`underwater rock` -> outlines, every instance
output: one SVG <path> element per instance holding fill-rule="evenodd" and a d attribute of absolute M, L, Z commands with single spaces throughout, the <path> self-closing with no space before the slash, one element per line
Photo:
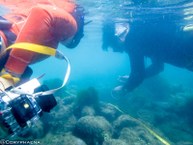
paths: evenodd
<path fill-rule="evenodd" d="M 171 94 L 176 95 L 177 94 L 186 92 L 186 91 L 183 85 L 181 84 L 174 84 L 170 86 L 171 90 Z"/>
<path fill-rule="evenodd" d="M 69 134 L 70 135 L 65 135 L 62 140 L 63 141 L 59 140 L 58 141 L 56 144 L 57 145 L 86 145 L 86 143 L 81 139 Z"/>
<path fill-rule="evenodd" d="M 72 115 L 72 116 L 67 119 L 63 120 L 58 120 L 54 122 L 52 122 L 49 124 L 50 130 L 52 133 L 57 134 L 62 134 L 67 132 L 71 132 L 74 128 L 77 121 L 75 117 L 75 116 Z"/>
<path fill-rule="evenodd" d="M 116 139 L 111 139 L 109 140 L 104 142 L 103 145 L 127 145 L 129 144 L 123 141 L 124 140 Z"/>
<path fill-rule="evenodd" d="M 82 109 L 81 113 L 81 117 L 88 116 L 92 116 L 96 115 L 96 113 L 93 107 L 86 106 Z"/>
<path fill-rule="evenodd" d="M 146 145 L 147 143 L 139 137 L 137 131 L 133 129 L 125 128 L 123 128 L 120 134 L 120 135 L 119 139 L 124 140 L 129 144 L 136 145 Z"/>
<path fill-rule="evenodd" d="M 33 137 L 35 139 L 44 137 L 46 133 L 46 128 L 45 130 L 46 127 L 42 121 L 38 121 L 35 125 L 31 130 L 30 133 Z"/>
<path fill-rule="evenodd" d="M 50 119 L 55 120 L 62 120 L 60 119 L 64 120 L 67 119 L 73 115 L 73 103 L 68 104 L 70 105 L 65 105 L 63 104 L 63 100 L 58 98 L 57 99 L 58 104 L 57 106 L 53 111 L 48 114 L 52 116 L 52 118 Z"/>
<path fill-rule="evenodd" d="M 181 141 L 175 144 L 176 145 L 193 145 L 193 142 L 185 141 Z"/>
<path fill-rule="evenodd" d="M 68 97 L 64 97 L 63 101 L 63 105 L 69 105 L 73 103 L 75 101 L 76 97 L 74 96 L 66 96 Z"/>
<path fill-rule="evenodd" d="M 122 114 L 122 112 L 121 111 L 116 108 L 116 107 L 109 103 L 100 103 L 100 115 L 104 116 L 107 120 L 111 122 L 115 120 L 116 119 L 118 119 L 116 118 Z"/>
<path fill-rule="evenodd" d="M 56 134 L 47 134 L 47 136 L 43 139 L 45 140 L 39 140 L 40 144 L 43 145 L 87 145 L 84 141 L 79 138 L 78 138 L 74 136 L 70 133 L 65 133 L 67 134 L 54 135 Z"/>
<path fill-rule="evenodd" d="M 46 133 L 46 127 L 44 123 L 42 121 L 38 120 L 36 123 L 25 131 L 23 135 L 23 133 L 17 136 L 23 138 L 25 139 L 26 138 L 36 139 L 40 139 L 42 138 L 46 135 L 47 131 Z"/>
<path fill-rule="evenodd" d="M 139 118 L 144 121 L 146 122 L 153 123 L 154 119 L 155 119 L 155 115 L 153 111 L 152 113 L 152 110 L 143 109 L 139 109 L 139 111 L 137 111 L 137 114 L 138 118 Z M 156 108 L 156 107 L 157 106 L 153 107 Z M 161 110 L 160 110 L 160 111 L 164 112 Z"/>
<path fill-rule="evenodd" d="M 48 130 L 49 128 L 49 131 L 55 134 L 59 134 L 71 131 L 73 130 L 75 125 L 77 121 L 76 117 L 73 114 L 73 105 L 63 105 L 63 103 L 61 100 L 58 104 L 58 106 L 50 113 L 45 114 L 42 118 L 42 119 L 47 127 Z"/>
<path fill-rule="evenodd" d="M 113 123 L 113 127 L 116 132 L 115 133 L 116 137 L 117 135 L 119 136 L 120 131 L 124 128 L 126 127 L 131 128 L 133 128 L 139 126 L 140 124 L 137 120 L 128 115 L 122 115 L 118 117 L 117 120 L 116 119 Z"/>
<path fill-rule="evenodd" d="M 134 129 L 128 128 L 123 128 L 120 134 L 119 139 L 124 140 L 129 145 L 148 145 L 146 144 L 155 145 L 162 145 L 162 144 L 159 140 L 155 139 L 155 137 L 142 127 L 140 126 Z"/>
<path fill-rule="evenodd" d="M 99 108 L 99 103 L 98 92 L 94 89 L 96 88 L 91 87 L 85 90 L 80 91 L 77 96 L 74 104 L 74 111 L 75 117 L 76 115 L 79 119 L 81 117 L 81 113 L 82 109 L 86 106 L 93 107 L 96 112 Z"/>
<path fill-rule="evenodd" d="M 87 144 L 91 145 L 95 145 L 96 143 L 101 144 L 102 144 L 103 141 L 111 136 L 112 132 L 112 128 L 110 124 L 104 117 L 99 116 L 93 117 L 95 116 L 86 116 L 81 118 L 80 118 L 77 123 L 75 127 L 74 134 L 78 137 L 79 137 L 84 140 Z"/>

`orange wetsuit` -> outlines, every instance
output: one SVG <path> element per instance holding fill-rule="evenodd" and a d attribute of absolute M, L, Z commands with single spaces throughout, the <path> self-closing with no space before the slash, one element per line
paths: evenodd
<path fill-rule="evenodd" d="M 5 16 L 1 16 L 13 24 L 10 30 L 16 37 L 15 43 L 22 42 L 26 42 L 38 44 L 47 46 L 57 48 L 59 41 L 66 40 L 71 37 L 76 33 L 77 29 L 77 25 L 76 21 L 72 15 L 73 12 L 76 6 L 75 4 L 65 0 L 32 0 L 34 1 L 28 0 L 0 0 L 0 4 L 10 9 L 10 10 Z M 7 61 L 5 65 L 5 69 L 12 74 L 19 76 L 21 75 L 29 64 L 36 62 L 41 59 L 43 59 L 43 56 L 38 54 L 34 52 L 18 49 L 12 49 L 10 53 Z M 7 40 L 8 38 L 4 35 L 3 31 L 0 31 L 0 34 L 3 38 L 5 42 L 9 45 Z"/>

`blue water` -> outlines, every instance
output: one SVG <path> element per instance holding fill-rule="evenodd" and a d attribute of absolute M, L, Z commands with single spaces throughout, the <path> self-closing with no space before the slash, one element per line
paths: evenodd
<path fill-rule="evenodd" d="M 69 83 L 75 82 L 86 87 L 90 85 L 96 85 L 96 83 L 102 83 L 106 84 L 106 81 L 110 82 L 114 82 L 119 75 L 129 74 L 130 69 L 128 56 L 124 53 L 115 53 L 111 51 L 105 52 L 101 49 L 102 43 L 102 34 L 101 30 L 102 26 L 102 21 L 108 17 L 115 18 L 113 19 L 124 21 L 138 20 L 139 21 L 147 21 L 151 20 L 159 22 L 156 16 L 161 16 L 167 14 L 176 17 L 174 16 L 182 15 L 184 9 L 191 13 L 186 15 L 192 15 L 192 10 L 191 3 L 187 3 L 182 0 L 171 1 L 167 0 L 157 1 L 146 1 L 146 3 L 133 5 L 130 1 L 123 0 L 117 1 L 97 1 L 93 2 L 84 0 L 80 0 L 77 2 L 85 7 L 87 13 L 86 17 L 86 21 L 92 20 L 92 23 L 85 26 L 85 36 L 78 47 L 70 51 L 60 44 L 59 49 L 70 59 L 72 68 Z M 34 76 L 37 76 L 45 72 L 46 74 L 45 78 L 53 78 L 57 77 L 62 79 L 65 71 L 65 63 L 58 61 L 54 59 L 50 59 L 33 66 L 34 68 Z M 170 83 L 175 84 L 182 84 L 190 87 L 193 85 L 193 81 L 192 72 L 166 64 L 165 69 L 160 75 L 167 79 Z M 192 19 L 188 20 L 189 21 L 180 22 L 179 25 L 184 25 L 192 22 Z M 50 64 L 48 69 L 47 64 Z"/>
<path fill-rule="evenodd" d="M 85 26 L 85 36 L 78 47 L 70 51 L 60 44 L 59 49 L 70 59 L 72 68 L 69 83 L 73 81 L 78 81 L 79 84 L 84 80 L 88 80 L 93 77 L 98 81 L 102 81 L 108 79 L 114 80 L 119 75 L 129 74 L 130 69 L 129 64 L 129 59 L 126 53 L 115 53 L 110 51 L 104 52 L 101 47 L 102 45 L 102 34 L 101 29 L 102 21 L 110 15 L 113 18 L 128 21 L 132 19 L 138 19 L 142 20 L 149 19 L 157 19 L 148 16 L 152 14 L 157 14 L 161 15 L 167 13 L 170 15 L 172 14 L 178 14 L 183 9 L 191 12 L 191 3 L 187 4 L 185 0 L 174 0 L 176 1 L 162 0 L 158 1 L 154 0 L 150 1 L 146 1 L 142 4 L 138 4 L 134 5 L 130 3 L 132 2 L 127 0 L 112 1 L 108 0 L 102 1 L 97 1 L 93 2 L 85 0 L 78 0 L 77 2 L 85 7 L 87 13 L 86 20 L 93 20 L 89 25 Z M 53 58 L 52 58 L 39 63 L 32 66 L 34 69 L 34 78 L 46 72 L 45 79 L 50 78 L 54 78 L 56 77 L 62 79 L 64 75 L 65 71 L 65 62 L 61 62 Z M 186 70 L 168 65 L 166 65 L 164 72 L 160 74 L 172 83 L 180 83 L 191 87 L 193 81 L 192 73 Z M 1 9 L 1 14 L 5 12 L 5 9 Z M 136 17 L 132 16 L 132 13 L 136 13 Z M 85 86 L 91 85 L 95 82 L 92 82 L 87 85 Z M 46 65 L 49 64 L 49 67 Z"/>
<path fill-rule="evenodd" d="M 156 127 L 163 131 L 166 136 L 173 142 L 188 141 L 186 142 L 193 141 L 193 129 L 189 128 L 188 123 L 183 124 L 185 127 L 181 130 L 189 130 L 184 132 L 190 132 L 188 135 L 182 132 L 180 132 L 183 138 L 179 139 L 175 136 L 175 118 L 171 118 L 171 122 L 160 119 L 163 114 L 164 103 L 171 106 L 175 106 L 177 103 L 183 109 L 183 104 L 179 101 L 187 101 L 184 98 L 189 98 L 191 97 L 193 90 L 193 73 L 184 69 L 176 67 L 166 64 L 163 72 L 158 75 L 160 79 L 154 78 L 145 80 L 143 84 L 139 86 L 138 90 L 131 94 L 131 98 L 125 98 L 125 102 L 118 103 L 111 95 L 111 90 L 118 84 L 117 79 L 119 75 L 129 74 L 130 69 L 129 59 L 127 53 L 115 53 L 110 50 L 106 52 L 102 50 L 102 21 L 110 17 L 119 21 L 148 21 L 152 20 L 155 22 L 159 22 L 156 16 L 161 16 L 167 14 L 174 17 L 178 16 L 189 17 L 189 20 L 180 21 L 178 24 L 182 26 L 193 23 L 193 4 L 191 1 L 179 0 L 147 0 L 142 3 L 138 0 L 138 4 L 132 4 L 132 2 L 127 0 L 99 0 L 95 1 L 87 0 L 78 0 L 77 2 L 85 7 L 87 13 L 86 17 L 86 21 L 92 20 L 92 23 L 85 26 L 85 32 L 80 44 L 77 48 L 70 50 L 59 44 L 59 49 L 70 59 L 71 65 L 71 74 L 66 87 L 73 88 L 80 90 L 92 86 L 96 88 L 99 92 L 99 95 L 102 101 L 117 103 L 120 107 L 135 116 L 145 111 L 159 116 L 158 122 L 154 122 Z M 46 60 L 31 66 L 34 72 L 32 78 L 37 77 L 44 73 L 46 74 L 42 80 L 63 79 L 66 69 L 66 62 L 52 58 Z M 168 93 L 167 89 L 174 86 L 180 86 L 179 89 L 185 88 L 185 91 L 181 91 L 182 95 L 176 93 L 178 90 L 173 94 Z M 161 112 L 149 112 L 156 108 Z M 142 116 L 141 118 L 150 122 L 149 119 Z M 59 86 L 62 84 L 55 84 L 50 87 Z M 177 113 L 179 119 L 184 119 Z M 163 123 L 164 125 L 159 126 L 158 123 Z M 180 98 L 184 95 L 183 100 Z M 178 19 L 174 19 L 174 21 L 178 21 Z M 151 108 L 153 105 L 155 108 Z M 175 94 L 177 94 L 175 99 Z"/>
<path fill-rule="evenodd" d="M 146 121 L 155 126 L 163 132 L 165 136 L 175 143 L 183 144 L 183 142 L 189 143 L 193 143 L 193 129 L 191 123 L 193 114 L 191 112 L 193 104 L 188 105 L 188 99 L 192 100 L 193 84 L 193 75 L 190 71 L 167 64 L 165 64 L 165 68 L 163 72 L 158 75 L 160 78 L 154 78 L 145 80 L 133 94 L 132 93 L 127 96 L 129 98 L 124 98 L 120 102 L 112 97 L 110 92 L 112 88 L 118 84 L 117 77 L 121 75 L 129 74 L 130 70 L 129 57 L 124 53 L 115 53 L 111 51 L 106 52 L 102 51 L 102 34 L 101 30 L 102 26 L 102 21 L 108 18 L 116 19 L 116 21 L 151 21 L 159 23 L 159 17 L 163 15 L 168 15 L 181 26 L 193 23 L 193 4 L 191 1 L 179 0 L 162 0 L 142 1 L 145 3 L 132 4 L 131 1 L 125 0 L 103 0 L 97 1 L 79 0 L 78 2 L 85 7 L 88 13 L 86 20 L 93 20 L 89 25 L 85 26 L 85 36 L 78 47 L 74 50 L 64 50 L 65 54 L 69 57 L 72 62 L 72 71 L 68 86 L 69 85 L 78 85 L 77 89 L 84 88 L 88 86 L 94 86 L 98 89 L 101 100 L 118 104 L 120 108 L 126 111 L 130 114 L 145 121 Z M 179 21 L 179 17 L 190 18 L 187 20 Z M 154 116 L 156 119 L 151 122 L 150 116 Z M 170 93 L 169 89 L 173 88 L 174 93 Z M 176 137 L 177 133 L 180 137 Z"/>

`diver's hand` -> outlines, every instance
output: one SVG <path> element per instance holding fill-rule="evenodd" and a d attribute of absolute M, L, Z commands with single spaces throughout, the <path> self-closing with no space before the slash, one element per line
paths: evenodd
<path fill-rule="evenodd" d="M 120 86 L 115 87 L 112 91 L 112 94 L 113 98 L 118 99 L 125 96 L 128 92 L 124 87 L 120 85 Z"/>
<path fill-rule="evenodd" d="M 119 75 L 118 80 L 120 83 L 124 83 L 129 79 L 129 75 L 123 75 L 125 76 L 120 76 Z"/>
<path fill-rule="evenodd" d="M 12 86 L 13 86 L 20 81 L 20 78 L 19 77 L 15 77 L 11 75 L 11 74 L 7 72 L 3 69 L 0 73 L 0 90 L 3 91 L 4 91 L 8 88 Z"/>
<path fill-rule="evenodd" d="M 0 90 L 2 91 L 6 91 L 4 90 L 10 87 L 13 86 L 13 81 L 8 79 L 6 79 L 2 77 L 0 77 Z"/>

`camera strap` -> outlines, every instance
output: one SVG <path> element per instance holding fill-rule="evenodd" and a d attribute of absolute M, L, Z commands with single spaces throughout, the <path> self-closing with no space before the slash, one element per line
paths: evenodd
<path fill-rule="evenodd" d="M 63 80 L 63 84 L 60 87 L 46 91 L 42 92 L 39 92 L 32 95 L 36 96 L 41 95 L 41 96 L 45 95 L 49 95 L 52 94 L 58 90 L 64 87 L 66 84 L 69 78 L 71 69 L 70 62 L 68 58 L 61 52 L 51 47 L 46 46 L 32 43 L 21 42 L 23 43 L 16 43 L 8 47 L 6 50 L 14 49 L 14 48 L 27 50 L 30 51 L 45 55 L 55 56 L 56 58 L 64 60 L 67 62 L 67 68 L 66 73 Z"/>

